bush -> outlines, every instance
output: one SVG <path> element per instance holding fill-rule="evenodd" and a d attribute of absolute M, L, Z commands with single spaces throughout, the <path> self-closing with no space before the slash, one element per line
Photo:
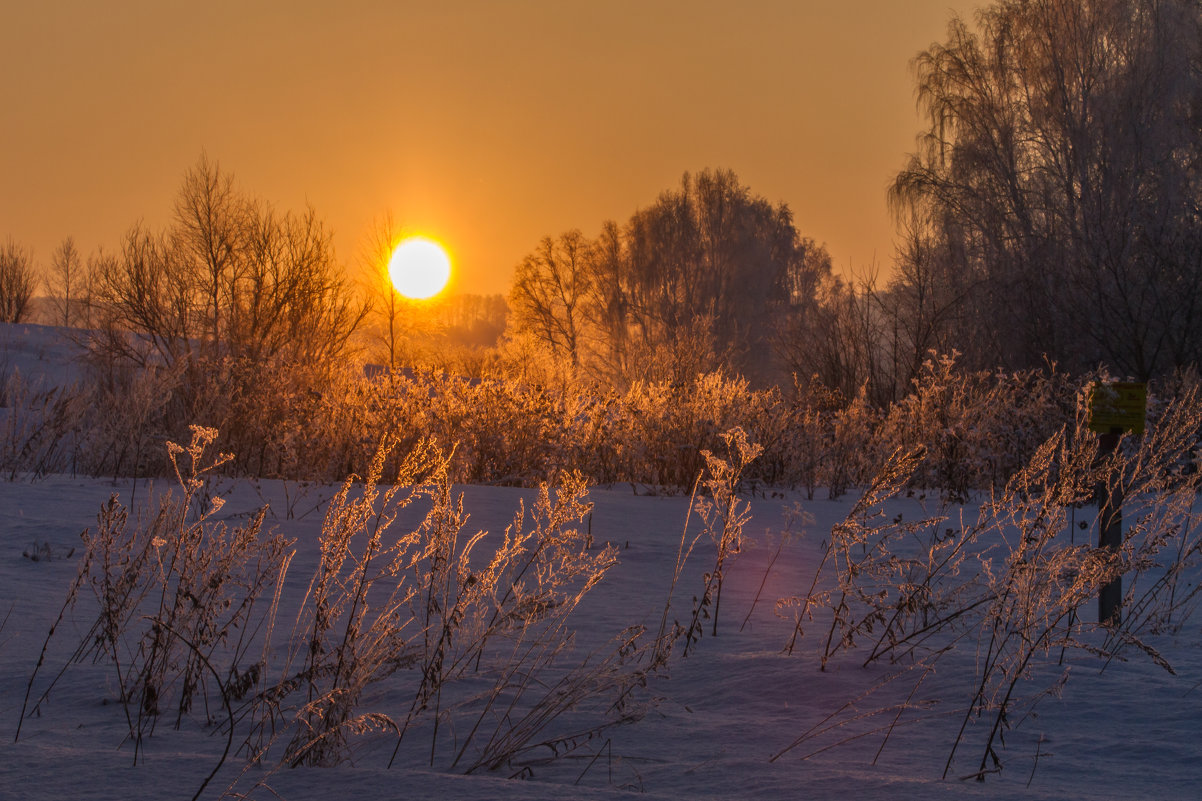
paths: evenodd
<path fill-rule="evenodd" d="M 980 778 L 1001 768 L 1000 752 L 1006 730 L 1021 723 L 1039 698 L 1060 687 L 1027 687 L 1037 668 L 1074 652 L 1108 661 L 1133 650 L 1172 672 L 1172 668 L 1149 643 L 1146 635 L 1180 628 L 1193 610 L 1200 587 L 1188 580 L 1202 558 L 1202 533 L 1194 523 L 1192 509 L 1200 484 L 1197 472 L 1183 473 L 1177 467 L 1192 457 L 1202 413 L 1197 392 L 1189 388 L 1163 408 L 1142 439 L 1126 438 L 1112 454 L 1099 451 L 1099 438 L 1080 424 L 1055 431 L 1001 489 L 988 494 L 975 520 L 950 518 L 942 513 L 909 522 L 885 507 L 925 465 L 922 446 L 893 454 L 843 522 L 834 527 L 817 572 L 833 574 L 829 583 L 816 577 L 809 591 L 779 601 L 780 611 L 792 611 L 796 626 L 787 650 L 795 648 L 819 609 L 830 610 L 820 659 L 823 668 L 838 655 L 863 647 L 865 665 L 882 660 L 907 667 L 892 680 L 913 676 L 916 690 L 946 654 L 964 647 L 976 649 L 975 693 L 964 700 L 962 725 L 950 747 L 945 778 L 961 746 L 968 744 L 970 719 L 985 719 L 985 732 L 975 744 L 981 754 L 970 775 Z M 1100 485 L 1125 499 L 1123 539 L 1114 550 L 1075 543 L 1067 529 L 1074 510 L 1094 502 Z M 1126 584 L 1120 619 L 1097 620 L 1081 610 L 1121 578 Z M 831 718 L 854 714 L 857 720 L 874 717 L 850 704 Z M 1093 520 L 1095 534 L 1111 514 L 1104 506 Z M 906 705 L 879 711 L 896 722 Z M 813 737 L 812 731 L 798 739 L 787 751 Z M 886 738 L 893 724 L 879 728 Z"/>
<path fill-rule="evenodd" d="M 281 535 L 263 531 L 264 508 L 232 531 L 215 517 L 223 501 L 208 496 L 207 478 L 234 456 L 207 453 L 219 436 L 214 429 L 193 427 L 190 445 L 167 447 L 181 493 L 158 497 L 144 522 L 134 521 L 114 496 L 101 510 L 96 529 L 83 533 L 86 554 L 29 682 L 21 717 L 39 712 L 70 665 L 90 659 L 108 664 L 116 676 L 136 758 L 159 721 L 171 713 L 177 727 L 200 708 L 202 725 L 218 724 L 210 710 L 222 708 L 226 748 L 212 778 L 233 750 L 247 754 L 250 764 L 274 760 L 278 766 L 333 765 L 350 760 L 358 737 L 380 729 L 392 733 L 396 748 L 421 748 L 432 765 L 468 772 L 497 769 L 533 747 L 570 748 L 604 728 L 638 717 L 630 696 L 645 680 L 643 628 L 633 626 L 582 659 L 572 656 L 575 612 L 617 559 L 614 546 L 596 548 L 579 524 L 590 510 L 584 478 L 563 473 L 554 488 L 543 484 L 531 509 L 521 506 L 501 538 L 462 534 L 467 516 L 447 477 L 454 456 L 426 443 L 399 455 L 393 439 L 378 448 L 363 479 L 350 475 L 327 508 L 320 538 L 320 558 L 290 632 L 278 631 L 280 598 L 294 551 Z M 94 593 L 97 613 L 64 667 L 34 696 L 54 632 L 82 591 Z M 368 707 L 368 690 L 385 681 L 409 703 L 385 709 Z M 402 510 L 415 505 L 427 508 L 419 526 L 405 531 L 392 528 Z M 390 464 L 396 480 L 384 481 Z"/>

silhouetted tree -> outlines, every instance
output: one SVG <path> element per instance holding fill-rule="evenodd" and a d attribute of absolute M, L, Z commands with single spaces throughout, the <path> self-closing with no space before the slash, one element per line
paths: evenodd
<path fill-rule="evenodd" d="M 803 387 L 815 379 L 820 387 L 838 391 L 845 398 L 856 397 L 863 388 L 869 399 L 882 405 L 892 399 L 894 392 L 894 370 L 887 347 L 886 327 L 888 322 L 873 276 L 854 282 L 832 276 L 819 290 L 815 306 L 807 314 L 796 316 L 782 333 L 779 347 L 792 373 Z"/>
<path fill-rule="evenodd" d="M 30 252 L 10 239 L 0 249 L 0 322 L 20 323 L 27 319 L 31 311 L 31 303 L 37 282 Z"/>
<path fill-rule="evenodd" d="M 698 324 L 708 320 L 709 335 L 722 361 L 735 371 L 762 382 L 780 378 L 773 337 L 789 318 L 810 313 L 819 287 L 831 270 L 824 249 L 797 233 L 787 204 L 773 205 L 750 192 L 729 169 L 685 175 L 678 190 L 663 193 L 654 205 L 633 214 L 626 228 L 626 261 L 621 276 L 626 314 L 636 338 L 647 348 L 669 352 L 688 347 L 705 333 Z"/>
<path fill-rule="evenodd" d="M 78 326 L 86 322 L 91 286 L 88 267 L 84 263 L 72 237 L 68 236 L 56 247 L 51 256 L 50 268 L 46 283 L 53 312 L 53 322 L 64 327 Z"/>
<path fill-rule="evenodd" d="M 125 236 L 119 256 L 98 263 L 98 291 L 110 332 L 109 345 L 136 359 L 143 360 L 142 343 L 147 343 L 155 356 L 168 362 L 224 358 L 328 365 L 346 350 L 350 336 L 361 323 L 367 310 L 355 300 L 334 255 L 330 234 L 311 208 L 300 214 L 279 213 L 237 191 L 231 178 L 204 157 L 186 174 L 176 203 L 173 225 L 157 234 L 138 224 Z M 140 334 L 140 340 L 124 337 L 123 330 Z"/>
<path fill-rule="evenodd" d="M 947 353 L 986 341 L 986 321 L 973 319 L 969 302 L 981 279 L 972 272 L 961 270 L 949 252 L 946 240 L 920 219 L 911 218 L 902 221 L 903 225 L 893 279 L 888 289 L 878 295 L 882 316 L 886 319 L 885 334 L 892 374 L 891 400 L 908 393 L 932 352 Z"/>
<path fill-rule="evenodd" d="M 913 221 L 900 254 L 899 307 L 911 348 L 950 341 L 966 353 L 966 365 L 1031 366 L 1047 356 L 1078 367 L 1104 360 L 1120 371 L 1145 378 L 1174 365 L 1196 362 L 1202 347 L 1202 238 L 1200 164 L 1202 153 L 1202 6 L 1194 0 L 1004 0 L 980 12 L 977 30 L 954 18 L 946 40 L 917 57 L 918 99 L 930 122 L 916 152 L 894 182 L 890 195 L 899 217 Z"/>
<path fill-rule="evenodd" d="M 511 298 L 513 331 L 539 340 L 566 365 L 580 366 L 597 380 L 619 383 L 645 379 L 683 381 L 700 371 L 725 368 L 764 384 L 787 375 L 777 347 L 777 332 L 788 320 L 813 312 L 818 289 L 830 274 L 830 261 L 823 248 L 796 233 L 789 208 L 753 195 L 731 171 L 703 172 L 694 177 L 686 174 L 678 189 L 661 194 L 653 205 L 635 212 L 624 227 L 606 221 L 596 241 L 588 241 L 578 230 L 546 240 L 517 267 Z"/>
<path fill-rule="evenodd" d="M 96 347 L 143 364 L 150 356 L 171 364 L 181 361 L 193 362 L 198 358 L 195 349 L 202 332 L 197 330 L 198 289 L 190 276 L 182 275 L 174 263 L 171 238 L 164 234 L 155 234 L 138 223 L 127 232 L 121 244 L 119 255 L 98 264 L 97 286 L 106 336 L 96 340 Z M 135 339 L 128 336 L 131 332 L 140 335 Z"/>
<path fill-rule="evenodd" d="M 440 315 L 444 320 L 443 334 L 451 343 L 468 347 L 487 348 L 497 344 L 506 327 L 509 310 L 505 297 L 499 294 L 483 295 L 459 294 L 447 298 L 441 306 Z"/>
<path fill-rule="evenodd" d="M 202 340 L 215 348 L 225 339 L 224 332 L 239 325 L 236 321 L 224 321 L 224 313 L 236 313 L 233 302 L 237 282 L 245 275 L 256 221 L 255 208 L 248 198 L 236 191 L 232 174 L 224 172 L 203 153 L 197 163 L 186 172 L 174 205 L 174 223 L 170 232 L 171 240 L 172 271 L 180 281 L 185 281 L 196 291 L 196 299 L 202 303 L 196 310 L 204 321 L 205 335 Z"/>
<path fill-rule="evenodd" d="M 400 353 L 408 323 L 404 314 L 405 302 L 393 285 L 389 271 L 391 257 L 401 239 L 401 228 L 389 212 L 374 222 L 360 249 L 360 260 L 365 272 L 366 292 L 370 302 L 368 328 L 372 345 L 382 348 L 387 367 L 392 371 L 399 365 Z"/>
<path fill-rule="evenodd" d="M 604 223 L 593 248 L 593 264 L 592 301 L 586 308 L 586 316 L 595 334 L 593 338 L 591 370 L 594 376 L 608 383 L 621 383 L 623 378 L 634 374 L 629 316 L 630 301 L 625 289 L 629 282 L 626 247 L 621 230 L 616 222 L 609 220 Z"/>
<path fill-rule="evenodd" d="M 584 307 L 592 293 L 595 268 L 591 244 L 579 230 L 572 230 L 555 238 L 545 237 L 535 251 L 529 255 L 517 266 L 509 300 L 517 333 L 529 334 L 549 348 L 554 355 L 565 360 L 574 369 L 579 367 L 585 321 Z"/>

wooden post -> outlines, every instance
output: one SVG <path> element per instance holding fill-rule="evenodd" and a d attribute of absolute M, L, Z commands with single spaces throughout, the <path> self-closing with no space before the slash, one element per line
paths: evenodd
<path fill-rule="evenodd" d="M 1099 460 L 1106 460 L 1114 455 L 1124 432 L 1142 436 L 1146 425 L 1147 387 L 1144 383 L 1117 382 L 1105 384 L 1097 383 L 1090 387 L 1088 399 L 1089 429 L 1099 434 Z M 1122 544 L 1122 507 L 1123 499 L 1121 470 L 1118 476 L 1108 475 L 1103 478 L 1096 490 L 1099 513 L 1099 549 L 1106 549 L 1108 556 L 1113 559 L 1117 556 Z M 1118 626 L 1121 622 L 1122 580 L 1121 573 L 1099 590 L 1099 623 Z"/>
<path fill-rule="evenodd" d="M 1121 484 L 1114 476 L 1106 476 L 1097 488 L 1099 511 L 1099 548 L 1106 549 L 1112 557 L 1118 553 L 1122 543 L 1122 516 L 1123 494 Z M 1121 573 L 1100 589 L 1098 623 L 1117 626 L 1121 623 L 1122 579 Z M 1116 432 L 1099 435 L 1099 457 L 1105 459 L 1116 451 L 1121 434 Z"/>

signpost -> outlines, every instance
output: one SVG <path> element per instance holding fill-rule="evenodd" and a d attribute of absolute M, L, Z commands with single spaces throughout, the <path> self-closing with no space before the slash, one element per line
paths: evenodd
<path fill-rule="evenodd" d="M 1090 388 L 1088 399 L 1089 421 L 1089 428 L 1097 433 L 1119 435 L 1126 431 L 1139 435 L 1144 434 L 1146 414 L 1147 387 L 1145 383 L 1116 382 L 1112 383 L 1094 383 Z"/>
<path fill-rule="evenodd" d="M 1146 383 L 1125 383 L 1092 384 L 1088 399 L 1089 428 L 1099 434 L 1099 456 L 1107 456 L 1114 453 L 1124 432 L 1143 434 L 1146 422 Z M 1117 554 L 1122 542 L 1122 486 L 1108 476 L 1097 488 L 1100 524 L 1099 546 Z M 1099 595 L 1099 623 L 1118 625 L 1121 621 L 1122 579 L 1120 575 L 1103 587 Z"/>

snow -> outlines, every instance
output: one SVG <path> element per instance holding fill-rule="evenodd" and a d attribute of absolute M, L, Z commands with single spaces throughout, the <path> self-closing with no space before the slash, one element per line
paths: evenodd
<path fill-rule="evenodd" d="M 427 745 L 402 751 L 403 763 L 386 768 L 394 739 L 377 733 L 354 741 L 352 762 L 331 768 L 281 768 L 273 763 L 247 768 L 232 756 L 200 797 L 218 799 L 228 787 L 254 798 L 302 801 L 339 797 L 434 799 L 786 799 L 790 798 L 1193 799 L 1202 787 L 1202 750 L 1196 737 L 1202 720 L 1202 634 L 1197 620 L 1150 640 L 1178 672 L 1171 675 L 1139 655 L 1107 665 L 1078 653 L 1061 666 L 1054 661 L 1038 666 L 1025 687 L 1038 692 L 1069 676 L 1060 693 L 1046 695 L 1006 735 L 1002 770 L 981 782 L 959 778 L 975 771 L 982 723 L 971 723 L 948 779 L 940 779 L 976 680 L 977 652 L 971 642 L 940 659 L 919 687 L 913 666 L 860 665 L 866 653 L 854 651 L 818 669 L 827 616 L 817 615 L 792 655 L 784 652 L 794 623 L 775 612 L 776 599 L 807 591 L 831 527 L 849 514 L 855 492 L 841 500 L 802 501 L 791 493 L 752 497 L 747 542 L 727 568 L 717 636 L 706 633 L 686 658 L 679 653 L 641 692 L 642 719 L 607 730 L 556 760 L 549 749 L 535 749 L 500 771 L 462 775 L 448 769 L 444 745 L 430 768 Z M 38 715 L 27 718 L 14 742 L 28 681 L 73 580 L 82 550 L 79 536 L 114 492 L 135 511 L 171 484 L 56 476 L 0 484 L 0 799 L 191 798 L 221 759 L 225 734 L 196 714 L 177 729 L 163 720 L 136 764 L 111 668 L 103 662 L 70 665 Z M 689 506 L 689 498 L 635 496 L 629 489 L 591 489 L 593 540 L 617 546 L 619 562 L 578 611 L 576 658 L 631 625 L 659 626 Z M 321 509 L 299 519 L 267 518 L 297 549 L 279 618 L 289 622 L 317 559 Z M 463 486 L 468 530 L 500 535 L 522 501 L 532 503 L 533 490 Z M 220 516 L 234 525 L 263 503 L 282 511 L 297 485 L 221 480 L 214 490 L 228 500 Z M 79 602 L 56 629 L 34 695 L 61 668 L 90 623 L 87 602 Z M 673 618 L 686 618 L 714 556 L 713 546 L 703 539 L 687 564 L 673 599 Z M 402 717 L 412 696 L 387 681 L 369 690 L 360 707 Z M 62 358 L 28 333 L 9 347 L 23 371 Z M 893 714 L 868 715 L 910 698 L 911 707 L 884 742 Z M 926 511 L 918 499 L 897 499 L 890 508 L 914 519 Z M 309 508 L 336 490 L 317 486 L 297 508 Z M 802 530 L 788 518 L 798 502 L 810 517 Z M 416 524 L 420 510 L 409 510 L 398 526 Z M 831 729 L 788 748 L 814 727 Z"/>
<path fill-rule="evenodd" d="M 879 683 L 889 668 L 862 668 L 846 659 L 820 672 L 813 654 L 818 642 L 807 638 L 792 656 L 782 653 L 792 623 L 773 614 L 775 597 L 798 591 L 820 557 L 821 532 L 847 513 L 850 501 L 812 501 L 805 506 L 815 519 L 806 538 L 784 545 L 746 627 L 739 629 L 752 604 L 792 499 L 756 499 L 749 533 L 755 541 L 733 560 L 725 586 L 718 637 L 707 637 L 647 688 L 655 702 L 641 721 L 609 730 L 606 740 L 558 762 L 529 761 L 529 780 L 508 780 L 507 774 L 462 776 L 416 764 L 385 770 L 386 754 L 365 742 L 353 766 L 252 771 L 238 784 L 244 791 L 264 776 L 273 791 L 288 799 L 323 799 L 351 786 L 357 798 L 393 798 L 400 787 L 409 798 L 612 798 L 634 793 L 650 798 L 895 798 L 918 797 L 1059 798 L 1192 798 L 1202 777 L 1195 732 L 1202 721 L 1202 639 L 1194 625 L 1158 644 L 1179 673 L 1175 678 L 1140 658 L 1099 670 L 1098 664 L 1073 664 L 1062 697 L 1046 697 L 1006 742 L 1004 771 L 982 782 L 939 779 L 973 675 L 973 652 L 941 661 L 929 687 L 931 719 L 898 728 L 873 763 L 882 736 L 867 736 L 802 760 L 804 755 L 866 728 L 852 723 L 770 762 L 809 728 Z M 196 721 L 177 732 L 164 724 L 151 739 L 143 762 L 135 768 L 122 714 L 105 665 L 73 665 L 40 716 L 26 721 L 18 743 L 6 736 L 0 761 L 0 796 L 8 798 L 189 798 L 222 755 L 224 739 Z M 8 615 L 0 639 L 0 719 L 14 732 L 27 681 L 75 572 L 80 533 L 109 494 L 130 495 L 132 484 L 56 476 L 36 483 L 0 483 L 0 614 Z M 639 497 L 623 490 L 594 489 L 593 536 L 618 543 L 620 563 L 589 601 L 579 634 L 582 641 L 599 641 L 629 623 L 657 624 L 688 504 L 687 498 Z M 528 490 L 462 486 L 471 528 L 501 531 Z M 274 525 L 298 541 L 297 565 L 314 564 L 319 515 L 298 521 L 276 520 Z M 229 484 L 226 514 L 234 519 L 258 505 L 260 493 L 280 498 L 283 487 Z M 901 699 L 912 685 L 904 680 L 862 700 L 856 710 L 871 711 Z M 694 553 L 677 601 L 698 590 L 706 553 Z M 204 796 L 215 798 L 237 775 L 231 763 Z M 83 632 L 77 615 L 55 634 L 61 645 Z M 35 561 L 22 554 L 40 543 L 53 557 Z M 385 690 L 368 701 L 396 713 Z M 260 787 L 254 797 L 272 797 Z"/>
<path fill-rule="evenodd" d="M 33 324 L 20 324 L 2 323 L 0 327 L 0 379 L 15 373 L 29 379 L 36 378 L 50 386 L 66 385 L 78 379 L 79 370 L 77 361 L 83 352 L 82 345 L 75 341 L 79 332 L 70 329 Z"/>

